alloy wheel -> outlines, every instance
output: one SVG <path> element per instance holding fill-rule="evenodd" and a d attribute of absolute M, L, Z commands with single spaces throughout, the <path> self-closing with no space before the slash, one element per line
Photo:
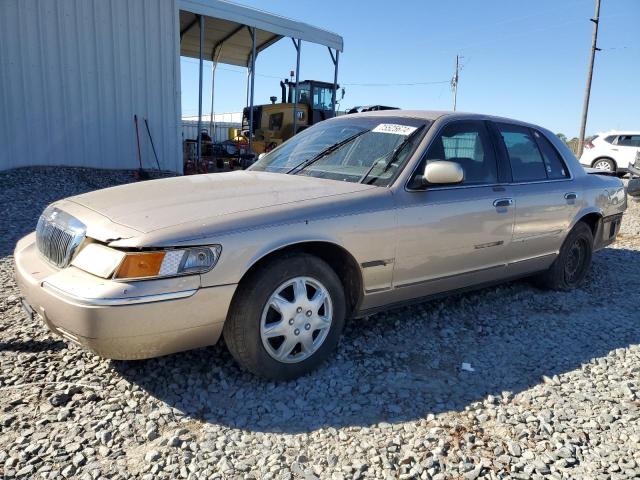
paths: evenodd
<path fill-rule="evenodd" d="M 598 160 L 593 166 L 593 168 L 602 170 L 607 171 L 612 171 L 612 167 L 610 162 L 606 160 Z"/>

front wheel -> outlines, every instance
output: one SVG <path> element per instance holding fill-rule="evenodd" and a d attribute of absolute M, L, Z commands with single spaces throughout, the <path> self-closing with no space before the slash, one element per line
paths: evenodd
<path fill-rule="evenodd" d="M 578 222 L 567 236 L 561 248 L 558 256 L 547 271 L 537 276 L 535 279 L 540 286 L 556 290 L 568 291 L 577 287 L 582 283 L 588 272 L 591 264 L 593 248 L 593 234 L 590 227 L 585 222 Z"/>
<path fill-rule="evenodd" d="M 332 268 L 325 262 L 317 257 L 305 254 L 296 254 L 276 258 L 262 265 L 241 283 L 235 297 L 223 331 L 226 344 L 236 360 L 254 374 L 275 380 L 291 380 L 314 369 L 327 358 L 337 345 L 344 325 L 346 309 L 345 295 L 341 282 Z"/>

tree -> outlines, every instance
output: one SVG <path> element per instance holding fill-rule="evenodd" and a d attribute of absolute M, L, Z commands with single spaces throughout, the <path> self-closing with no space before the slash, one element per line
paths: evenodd
<path fill-rule="evenodd" d="M 562 141 L 566 143 L 567 141 L 567 136 L 562 133 L 556 133 L 556 136 L 562 140 Z"/>
<path fill-rule="evenodd" d="M 576 156 L 578 151 L 579 145 L 579 140 L 576 136 L 570 140 L 566 141 L 567 145 L 572 151 Z"/>

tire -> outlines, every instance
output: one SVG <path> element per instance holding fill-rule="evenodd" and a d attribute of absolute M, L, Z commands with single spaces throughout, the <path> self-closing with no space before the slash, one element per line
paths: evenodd
<path fill-rule="evenodd" d="M 616 172 L 616 167 L 615 163 L 612 159 L 608 158 L 599 158 L 594 160 L 592 164 L 592 168 L 594 168 L 612 172 Z"/>
<path fill-rule="evenodd" d="M 324 261 L 312 255 L 298 253 L 274 258 L 259 267 L 240 283 L 223 330 L 224 340 L 230 352 L 240 365 L 256 375 L 273 380 L 292 380 L 317 368 L 332 352 L 338 344 L 344 326 L 346 311 L 346 303 L 343 285 L 333 269 Z"/>
<path fill-rule="evenodd" d="M 558 256 L 548 270 L 534 278 L 539 287 L 563 291 L 569 291 L 578 287 L 582 283 L 590 268 L 592 259 L 593 247 L 593 235 L 590 227 L 582 221 L 577 223 L 567 236 L 561 248 Z"/>

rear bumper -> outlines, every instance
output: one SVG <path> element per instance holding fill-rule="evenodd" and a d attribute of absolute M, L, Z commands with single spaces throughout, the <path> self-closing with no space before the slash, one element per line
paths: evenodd
<path fill-rule="evenodd" d="M 640 178 L 632 178 L 628 182 L 626 190 L 628 195 L 634 197 L 640 197 Z"/>
<path fill-rule="evenodd" d="M 14 255 L 16 279 L 25 302 L 44 322 L 51 331 L 74 343 L 87 347 L 102 357 L 116 359 L 138 359 L 154 357 L 213 344 L 219 339 L 236 285 L 200 288 L 198 278 L 196 289 L 193 284 L 185 288 L 184 280 L 171 281 L 150 281 L 125 284 L 104 280 L 80 271 L 64 272 L 74 267 L 59 271 L 52 269 L 40 256 L 35 248 L 33 234 L 19 241 Z"/>
<path fill-rule="evenodd" d="M 599 250 L 609 245 L 614 242 L 619 232 L 622 220 L 623 213 L 612 215 L 603 218 L 599 224 L 594 239 L 594 251 Z"/>

